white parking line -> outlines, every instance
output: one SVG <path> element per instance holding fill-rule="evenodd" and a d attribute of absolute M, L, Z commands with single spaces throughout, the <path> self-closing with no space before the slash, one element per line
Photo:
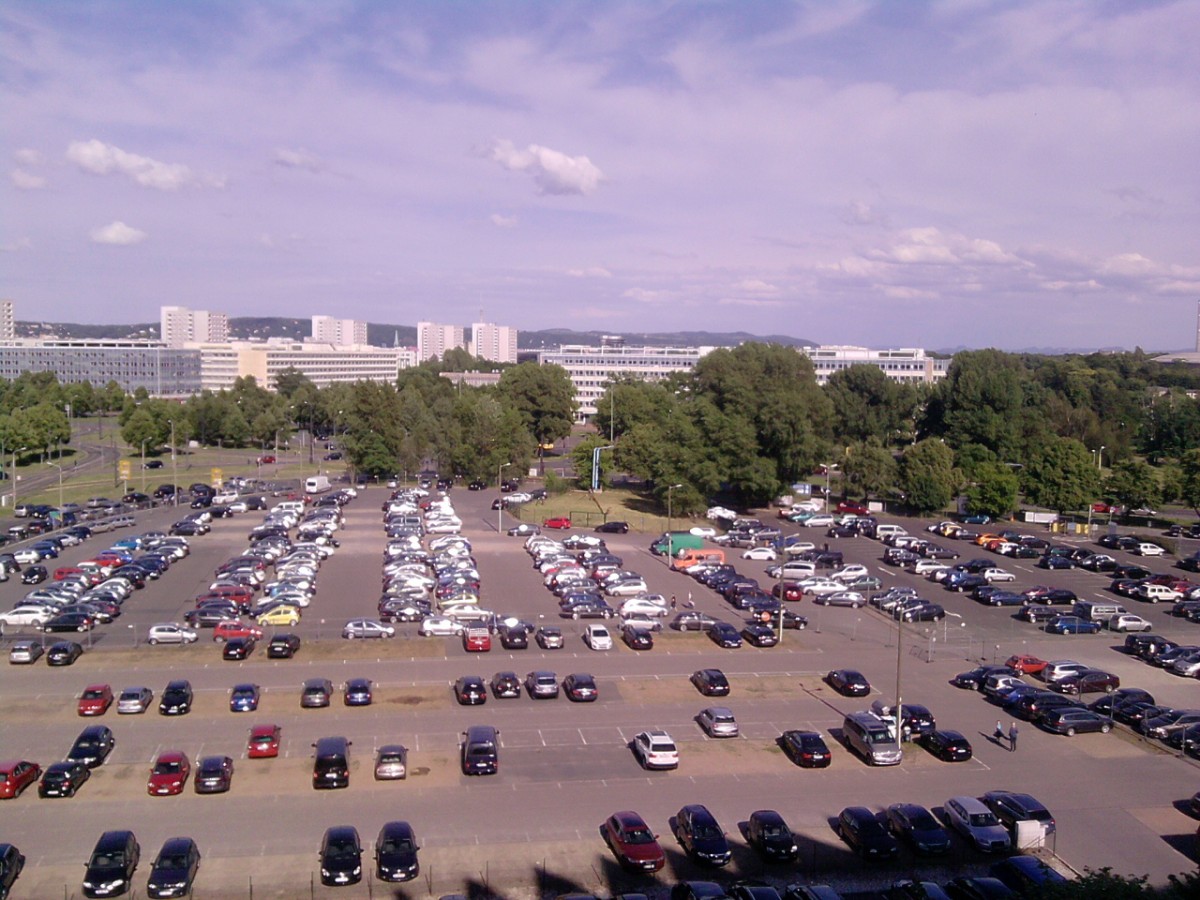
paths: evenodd
<path fill-rule="evenodd" d="M 586 739 L 581 728 L 577 730 L 581 740 L 584 745 L 587 745 L 588 743 Z"/>

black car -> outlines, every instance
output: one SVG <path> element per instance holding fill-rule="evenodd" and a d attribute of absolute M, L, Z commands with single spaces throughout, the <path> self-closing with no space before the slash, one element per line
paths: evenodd
<path fill-rule="evenodd" d="M 871 687 L 865 676 L 856 670 L 848 669 L 836 669 L 830 671 L 825 678 L 827 684 L 843 696 L 856 697 L 870 695 Z"/>
<path fill-rule="evenodd" d="M 63 632 L 86 632 L 93 629 L 96 621 L 93 616 L 82 612 L 72 612 L 57 615 L 47 620 L 42 627 L 43 631 L 48 633 Z"/>
<path fill-rule="evenodd" d="M 82 885 L 83 894 L 90 898 L 114 896 L 129 891 L 134 873 L 140 859 L 140 847 L 132 831 L 107 831 L 99 838 L 88 863 Z"/>
<path fill-rule="evenodd" d="M 594 702 L 598 697 L 598 688 L 594 677 L 587 673 L 573 673 L 563 678 L 562 689 L 567 698 L 576 702 Z"/>
<path fill-rule="evenodd" d="M 247 659 L 253 652 L 256 646 L 256 640 L 252 637 L 234 637 L 226 641 L 222 649 L 222 658 L 226 660 L 238 661 Z"/>
<path fill-rule="evenodd" d="M 43 798 L 54 797 L 73 797 L 81 785 L 90 778 L 90 768 L 82 762 L 72 761 L 65 761 L 51 764 L 42 775 L 38 788 L 38 796 Z"/>
<path fill-rule="evenodd" d="M 414 879 L 419 874 L 418 845 L 413 828 L 406 821 L 394 821 L 383 824 L 375 844 L 376 876 L 379 880 L 387 882 L 402 882 Z"/>
<path fill-rule="evenodd" d="M 361 879 L 361 864 L 362 848 L 357 830 L 351 826 L 336 826 L 327 829 L 322 840 L 320 855 L 320 872 L 322 884 L 328 886 L 342 885 L 358 883 Z"/>
<path fill-rule="evenodd" d="M 788 862 L 796 857 L 798 849 L 795 837 L 780 814 L 773 810 L 758 810 L 751 813 L 746 824 L 745 833 L 747 841 L 766 862 Z"/>
<path fill-rule="evenodd" d="M 193 701 L 193 690 L 189 681 L 182 679 L 169 681 L 160 698 L 159 710 L 160 714 L 169 716 L 184 715 L 190 712 Z"/>
<path fill-rule="evenodd" d="M 478 705 L 486 703 L 487 697 L 487 690 L 482 678 L 477 676 L 462 676 L 455 681 L 454 688 L 455 697 L 460 705 Z"/>
<path fill-rule="evenodd" d="M 708 630 L 708 634 L 711 640 L 720 647 L 728 649 L 741 648 L 742 640 L 736 627 L 729 623 L 717 621 Z"/>
<path fill-rule="evenodd" d="M 690 677 L 691 683 L 705 696 L 727 696 L 730 692 L 730 684 L 723 672 L 719 669 L 713 668 L 706 668 L 694 672 Z"/>
<path fill-rule="evenodd" d="M 756 647 L 772 647 L 778 644 L 778 636 L 775 630 L 768 625 L 753 623 L 745 626 L 742 630 L 741 635 L 746 642 Z"/>
<path fill-rule="evenodd" d="M 953 879 L 945 885 L 946 894 L 953 900 L 1008 900 L 1017 896 L 1015 892 L 998 879 L 990 876 L 962 876 Z"/>
<path fill-rule="evenodd" d="M 285 659 L 292 658 L 301 646 L 301 639 L 296 634 L 274 634 L 269 643 L 267 649 L 267 657 L 273 659 Z"/>
<path fill-rule="evenodd" d="M 622 628 L 622 639 L 632 650 L 653 650 L 654 640 L 652 632 L 645 627 L 632 624 L 624 624 Z"/>
<path fill-rule="evenodd" d="M 602 533 L 616 533 L 623 534 L 628 533 L 629 529 L 628 523 L 621 521 L 612 521 L 603 523 L 595 528 L 595 532 Z"/>
<path fill-rule="evenodd" d="M 840 812 L 837 821 L 837 831 L 848 846 L 867 859 L 884 859 L 896 856 L 899 848 L 897 842 L 879 821 L 872 811 L 864 807 L 847 807 Z"/>
<path fill-rule="evenodd" d="M 673 831 L 677 840 L 686 853 L 696 861 L 715 866 L 724 866 L 731 860 L 731 850 L 725 834 L 715 819 L 705 806 L 698 804 L 689 804 L 681 808 L 674 818 Z"/>
<path fill-rule="evenodd" d="M 1056 827 L 1055 820 L 1047 807 L 1031 795 L 1025 793 L 997 790 L 987 792 L 980 798 L 996 816 L 1004 826 L 1013 829 L 1018 821 L 1033 820 L 1040 823 L 1046 835 L 1054 834 Z"/>
<path fill-rule="evenodd" d="M 513 627 L 502 630 L 500 634 L 500 641 L 503 648 L 511 650 L 516 649 L 527 649 L 529 641 L 527 631 L 522 627 Z"/>
<path fill-rule="evenodd" d="M 521 697 L 521 681 L 515 673 L 510 671 L 499 671 L 493 676 L 490 682 L 493 695 L 498 699 L 517 698 Z"/>
<path fill-rule="evenodd" d="M 784 732 L 779 739 L 780 745 L 789 758 L 800 767 L 823 768 L 829 766 L 832 760 L 832 756 L 822 736 L 818 732 L 801 730 L 790 730 Z"/>
<path fill-rule="evenodd" d="M 971 760 L 973 753 L 971 745 L 967 738 L 958 731 L 950 730 L 935 730 L 920 737 L 919 741 L 928 751 L 939 759 L 949 762 L 957 762 Z"/>
<path fill-rule="evenodd" d="M 888 807 L 886 813 L 888 828 L 896 837 L 906 840 L 920 853 L 937 854 L 948 852 L 951 846 L 950 837 L 946 831 L 926 808 L 917 804 L 899 803 Z"/>
<path fill-rule="evenodd" d="M 669 624 L 672 629 L 680 631 L 709 631 L 719 620 L 707 614 L 695 611 L 684 611 L 677 614 Z"/>
<path fill-rule="evenodd" d="M 70 762 L 78 762 L 84 764 L 90 769 L 100 766 L 111 752 L 115 745 L 115 740 L 111 729 L 103 725 L 91 725 L 82 730 L 64 760 Z"/>
<path fill-rule="evenodd" d="M 981 690 L 984 683 L 989 675 L 1010 675 L 1018 678 L 1020 673 L 1008 666 L 1002 665 L 981 665 L 967 672 L 959 673 L 949 682 L 956 687 L 974 690 Z"/>
<path fill-rule="evenodd" d="M 21 580 L 22 584 L 38 584 L 45 581 L 48 577 L 48 573 L 45 566 L 35 564 L 26 567 L 22 573 Z"/>
<path fill-rule="evenodd" d="M 13 885 L 21 873 L 26 859 L 12 843 L 0 843 L 0 900 L 8 897 Z"/>
<path fill-rule="evenodd" d="M 54 666 L 63 666 L 72 665 L 83 653 L 83 647 L 75 641 L 61 641 L 52 645 L 47 649 L 46 656 L 47 665 Z"/>
<path fill-rule="evenodd" d="M 222 793 L 230 790 L 234 771 L 234 762 L 229 756 L 207 756 L 201 758 L 196 765 L 193 783 L 195 792 L 199 794 Z"/>
<path fill-rule="evenodd" d="M 197 873 L 201 855 L 195 841 L 187 837 L 174 837 L 166 840 L 152 864 L 147 886 L 147 895 L 156 898 L 172 898 L 189 896 Z"/>

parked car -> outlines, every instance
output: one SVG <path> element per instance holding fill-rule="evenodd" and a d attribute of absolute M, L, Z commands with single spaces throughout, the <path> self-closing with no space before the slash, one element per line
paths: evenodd
<path fill-rule="evenodd" d="M 362 848 L 357 830 L 351 826 L 337 826 L 326 829 L 323 837 L 319 855 L 321 884 L 328 886 L 355 884 L 361 880 L 362 868 L 361 864 Z"/>
<path fill-rule="evenodd" d="M 836 829 L 839 835 L 847 845 L 861 856 L 868 859 L 889 859 L 897 856 L 899 848 L 897 842 L 879 821 L 874 812 L 864 807 L 845 807 L 838 815 Z"/>
<path fill-rule="evenodd" d="M 776 810 L 756 810 L 750 814 L 745 826 L 746 842 L 768 863 L 787 862 L 794 860 L 798 852 L 798 844 L 795 836 L 781 815 Z"/>
<path fill-rule="evenodd" d="M 871 686 L 865 677 L 858 670 L 848 669 L 834 669 L 827 673 L 825 679 L 827 684 L 843 696 L 854 697 L 870 695 Z"/>
<path fill-rule="evenodd" d="M 832 756 L 823 738 L 817 731 L 788 730 L 781 735 L 779 742 L 786 755 L 797 765 L 807 768 L 823 768 L 829 766 L 832 760 Z"/>
<path fill-rule="evenodd" d="M 674 817 L 673 829 L 676 839 L 687 855 L 696 861 L 707 865 L 724 866 L 731 860 L 732 852 L 724 832 L 711 813 L 705 806 L 698 804 L 690 804 L 682 807 Z"/>
<path fill-rule="evenodd" d="M 923 806 L 907 803 L 898 803 L 888 807 L 886 813 L 888 828 L 893 835 L 909 842 L 919 853 L 930 854 L 939 854 L 949 852 L 951 845 L 949 835 L 929 811 Z"/>
<path fill-rule="evenodd" d="M 629 810 L 616 812 L 607 818 L 601 828 L 604 840 L 619 863 L 627 869 L 652 872 L 662 869 L 665 864 L 665 854 L 655 835 L 639 814 Z"/>
<path fill-rule="evenodd" d="M 83 648 L 79 643 L 72 641 L 61 641 L 53 644 L 46 650 L 46 665 L 51 666 L 64 666 L 73 665 L 84 652 Z"/>
<path fill-rule="evenodd" d="M 191 764 L 186 754 L 181 751 L 169 750 L 158 754 L 152 767 L 147 785 L 147 791 L 150 796 L 167 796 L 181 794 L 191 774 Z"/>
<path fill-rule="evenodd" d="M 231 757 L 217 755 L 203 757 L 197 762 L 193 783 L 194 791 L 198 794 L 221 793 L 229 791 L 231 787 L 234 770 L 234 763 Z"/>
<path fill-rule="evenodd" d="M 939 759 L 949 762 L 958 762 L 970 760 L 973 754 L 973 749 L 968 739 L 958 731 L 950 730 L 936 730 L 920 736 L 919 741 L 928 751 Z"/>
<path fill-rule="evenodd" d="M 377 748 L 374 769 L 374 780 L 401 780 L 406 779 L 408 770 L 407 761 L 407 748 L 399 744 L 388 744 Z"/>
<path fill-rule="evenodd" d="M 676 744 L 667 732 L 660 730 L 638 732 L 631 742 L 633 752 L 645 770 L 676 769 L 680 763 Z"/>
<path fill-rule="evenodd" d="M 86 897 L 93 898 L 114 896 L 130 890 L 134 873 L 140 859 L 140 847 L 132 831 L 109 831 L 103 833 L 98 840 L 86 867 L 81 890 Z"/>
<path fill-rule="evenodd" d="M 41 767 L 36 763 L 28 760 L 14 759 L 0 762 L 0 799 L 11 799 L 19 796 L 30 786 L 37 783 L 42 774 Z"/>
<path fill-rule="evenodd" d="M 270 724 L 261 724 L 253 727 L 250 731 L 247 747 L 247 756 L 252 759 L 277 757 L 281 742 L 281 726 Z"/>
<path fill-rule="evenodd" d="M 978 798 L 967 796 L 956 796 L 948 799 L 943 806 L 947 821 L 976 849 L 984 853 L 1005 852 L 1011 848 L 1010 835 L 993 812 Z"/>
<path fill-rule="evenodd" d="M 739 736 L 739 728 L 733 712 L 728 707 L 711 706 L 704 709 L 697 715 L 696 721 L 709 737 L 722 738 L 730 738 Z"/>
<path fill-rule="evenodd" d="M 390 883 L 410 881 L 418 876 L 420 870 L 418 857 L 419 845 L 411 825 L 405 821 L 389 821 L 382 826 L 375 843 L 376 876 L 379 880 Z"/>
<path fill-rule="evenodd" d="M 200 864 L 201 854 L 194 840 L 187 837 L 173 837 L 165 841 L 153 862 L 147 884 L 147 895 L 156 898 L 191 897 L 194 881 Z"/>
<path fill-rule="evenodd" d="M 86 686 L 79 698 L 77 709 L 78 715 L 87 717 L 104 715 L 115 700 L 110 684 L 93 684 Z"/>
<path fill-rule="evenodd" d="M 64 761 L 51 764 L 41 776 L 38 792 L 40 798 L 61 797 L 73 797 L 81 786 L 90 778 L 90 769 L 85 763 L 74 761 Z"/>

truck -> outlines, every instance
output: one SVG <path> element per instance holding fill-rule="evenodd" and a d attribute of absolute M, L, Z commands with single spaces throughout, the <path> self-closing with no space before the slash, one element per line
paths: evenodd
<path fill-rule="evenodd" d="M 312 494 L 324 493 L 330 490 L 330 482 L 328 477 L 323 475 L 312 476 L 307 478 L 304 485 L 305 493 Z"/>
<path fill-rule="evenodd" d="M 704 539 L 700 536 L 692 534 L 686 531 L 663 532 L 650 546 L 650 550 L 653 554 L 674 556 L 684 549 L 701 549 L 704 545 Z"/>

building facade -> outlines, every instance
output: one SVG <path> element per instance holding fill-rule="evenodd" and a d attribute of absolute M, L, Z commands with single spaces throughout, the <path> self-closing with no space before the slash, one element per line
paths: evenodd
<path fill-rule="evenodd" d="M 416 364 L 415 354 L 409 348 L 381 348 L 364 345 L 344 346 L 308 341 L 300 342 L 283 339 L 272 339 L 265 342 L 239 342 L 196 345 L 200 358 L 200 381 L 203 389 L 214 391 L 232 388 L 237 378 L 253 376 L 258 384 L 270 390 L 276 390 L 279 375 L 286 370 L 295 368 L 320 388 L 339 383 L 353 383 L 361 380 L 394 383 L 400 370 Z"/>
<path fill-rule="evenodd" d="M 441 359 L 448 350 L 456 348 L 465 348 L 464 331 L 462 326 L 440 324 L 429 322 L 417 322 L 417 359 L 418 363 L 433 359 Z"/>
<path fill-rule="evenodd" d="M 324 343 L 339 346 L 347 346 L 366 345 L 368 332 L 367 323 L 349 319 L 339 319 L 331 316 L 315 315 L 312 319 L 311 340 L 315 343 Z"/>
<path fill-rule="evenodd" d="M 518 330 L 508 326 L 501 326 L 489 323 L 473 323 L 471 327 L 472 335 L 468 351 L 475 357 L 494 362 L 515 364 L 517 360 Z"/>
<path fill-rule="evenodd" d="M 13 380 L 23 372 L 53 371 L 61 384 L 89 382 L 98 389 L 113 381 L 129 393 L 142 388 L 154 397 L 181 399 L 197 393 L 201 386 L 201 356 L 198 350 L 168 347 L 164 342 L 125 340 L 14 340 L 0 345 L 0 378 Z"/>
<path fill-rule="evenodd" d="M 923 349 L 911 348 L 875 350 L 856 346 L 829 345 L 825 346 L 799 348 L 810 358 L 814 366 L 818 384 L 825 385 L 831 375 L 857 365 L 869 365 L 877 367 L 891 380 L 904 383 L 917 383 L 932 384 L 941 381 L 946 375 L 951 360 L 928 357 Z"/>
<path fill-rule="evenodd" d="M 227 314 L 207 311 L 190 310 L 184 307 L 164 306 L 160 308 L 160 339 L 166 346 L 176 348 L 182 347 L 186 344 L 204 342 L 219 343 L 229 340 L 229 320 Z"/>
<path fill-rule="evenodd" d="M 15 331 L 14 300 L 0 300 L 0 341 L 9 341 L 14 340 L 16 336 Z"/>
<path fill-rule="evenodd" d="M 615 343 L 607 346 L 564 345 L 556 350 L 540 352 L 538 356 L 539 363 L 559 365 L 567 371 L 576 392 L 576 421 L 587 422 L 597 412 L 596 402 L 603 396 L 610 381 L 627 375 L 645 381 L 657 381 L 677 372 L 689 370 L 714 347 L 628 347 Z"/>

